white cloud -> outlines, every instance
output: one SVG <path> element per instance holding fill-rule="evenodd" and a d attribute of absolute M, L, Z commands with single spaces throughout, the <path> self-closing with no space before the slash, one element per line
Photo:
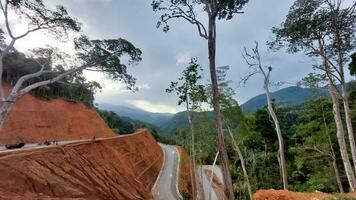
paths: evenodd
<path fill-rule="evenodd" d="M 182 108 L 175 106 L 166 105 L 161 103 L 154 103 L 144 100 L 133 100 L 127 103 L 129 103 L 130 104 L 141 109 L 151 112 L 159 112 L 172 113 L 176 113 L 183 110 L 182 109 Z"/>
<path fill-rule="evenodd" d="M 185 51 L 187 52 L 182 52 L 177 54 L 176 57 L 176 66 L 180 66 L 185 65 L 190 62 L 191 58 L 193 57 L 192 55 L 192 51 Z"/>

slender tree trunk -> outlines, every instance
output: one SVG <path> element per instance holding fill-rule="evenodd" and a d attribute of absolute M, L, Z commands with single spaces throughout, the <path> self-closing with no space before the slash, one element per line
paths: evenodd
<path fill-rule="evenodd" d="M 252 191 L 250 183 L 248 174 L 245 163 L 245 159 L 244 159 L 243 155 L 239 146 L 236 142 L 232 133 L 230 127 L 228 127 L 228 131 L 232 140 L 234 146 L 236 151 L 238 154 L 240 161 L 244 176 L 244 178 L 246 182 L 250 199 L 252 199 Z"/>
<path fill-rule="evenodd" d="M 333 106 L 333 113 L 337 131 L 336 133 L 343 164 L 350 188 L 351 191 L 355 191 L 356 187 L 356 181 L 353 169 L 350 162 L 345 139 L 344 129 L 341 117 L 340 110 L 339 99 L 338 97 L 340 96 L 338 91 L 334 84 L 334 82 L 332 78 L 332 75 L 330 71 L 330 67 L 327 59 L 326 58 L 324 49 L 323 42 L 320 38 L 318 41 L 319 45 L 320 54 L 323 58 L 323 64 L 325 68 L 326 77 L 328 82 L 328 88 L 330 96 L 332 100 Z"/>
<path fill-rule="evenodd" d="M 335 175 L 337 183 L 339 190 L 340 193 L 344 193 L 344 188 L 343 190 L 342 182 L 340 176 L 340 175 L 337 164 L 334 156 L 332 159 L 332 165 Z"/>
<path fill-rule="evenodd" d="M 351 151 L 352 158 L 354 167 L 354 173 L 356 173 L 356 148 L 353 130 L 352 123 L 352 115 L 350 110 L 349 101 L 349 95 L 347 89 L 347 87 L 344 74 L 344 55 L 343 42 L 341 38 L 339 27 L 340 27 L 338 16 L 340 16 L 334 13 L 332 22 L 334 35 L 336 39 L 336 47 L 338 54 L 338 58 L 337 60 L 338 64 L 338 68 L 340 79 L 342 91 L 342 96 L 345 114 L 346 123 L 348 134 Z M 340 4 L 338 4 L 337 9 L 339 9 Z M 339 12 L 339 10 L 336 11 Z"/>
<path fill-rule="evenodd" d="M 220 164 L 222 168 L 224 183 L 225 189 L 225 193 L 228 199 L 229 200 L 234 200 L 234 195 L 233 188 L 231 176 L 229 169 L 229 161 L 225 145 L 223 131 L 222 127 L 221 114 L 219 100 L 219 95 L 217 78 L 216 71 L 216 58 L 215 60 L 216 54 L 216 16 L 209 16 L 209 33 L 208 42 L 209 62 L 210 72 L 212 84 L 212 89 L 213 103 L 215 118 L 215 126 L 217 137 L 217 147 L 220 154 Z"/>
<path fill-rule="evenodd" d="M 191 116 L 189 106 L 189 97 L 187 94 L 186 101 L 187 117 L 189 125 L 191 136 L 191 148 L 192 156 L 193 164 L 192 162 L 193 167 L 191 168 L 193 168 L 191 174 L 192 172 L 191 179 L 192 177 L 191 183 L 192 181 L 192 191 L 193 199 L 195 198 L 196 194 L 195 183 L 196 185 L 195 179 L 196 181 L 195 176 L 196 165 L 195 160 L 195 145 L 194 130 Z"/>
<path fill-rule="evenodd" d="M 343 99 L 343 103 L 345 114 L 346 123 L 348 134 L 350 145 L 353 162 L 354 167 L 354 171 L 356 174 L 356 147 L 353 130 L 352 121 L 352 115 L 349 104 L 349 95 L 347 89 L 346 83 L 343 83 L 341 87 L 342 87 Z"/>
<path fill-rule="evenodd" d="M 268 80 L 265 80 L 264 88 L 266 93 L 267 99 L 268 109 L 270 116 L 271 116 L 274 123 L 277 134 L 279 146 L 279 158 L 280 168 L 283 185 L 283 189 L 287 190 L 288 189 L 288 185 L 287 168 L 285 158 L 285 150 L 283 138 L 280 126 L 279 121 L 274 111 L 270 94 L 268 86 Z"/>
<path fill-rule="evenodd" d="M 325 135 L 327 136 L 330 148 L 331 158 L 332 167 L 334 171 L 337 183 L 339 190 L 340 193 L 344 193 L 344 188 L 343 190 L 342 182 L 340 176 L 339 170 L 337 165 L 335 152 L 333 146 L 331 139 L 331 138 L 328 132 L 328 128 L 324 111 L 323 106 L 322 108 L 323 123 L 324 125 L 325 131 Z"/>
<path fill-rule="evenodd" d="M 347 176 L 351 191 L 355 191 L 356 187 L 356 182 L 353 170 L 350 162 L 345 140 L 343 123 L 342 123 L 339 105 L 339 100 L 337 97 L 337 90 L 329 76 L 328 78 L 328 82 L 329 92 L 332 99 L 333 105 L 334 119 L 336 124 L 337 132 L 337 138 L 340 149 L 340 152 L 345 170 L 346 176 Z"/>

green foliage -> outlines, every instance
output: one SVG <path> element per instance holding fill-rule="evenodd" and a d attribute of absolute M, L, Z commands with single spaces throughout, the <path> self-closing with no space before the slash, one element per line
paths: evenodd
<path fill-rule="evenodd" d="M 182 194 L 183 200 L 189 200 L 190 199 L 190 195 L 188 191 L 187 190 L 183 190 Z"/>
<path fill-rule="evenodd" d="M 59 98 L 71 101 L 83 103 L 89 106 L 93 106 L 94 94 L 96 91 L 102 89 L 99 83 L 92 81 L 87 81 L 81 72 L 78 72 L 70 76 L 63 78 L 60 82 L 56 82 L 50 85 L 40 87 L 32 91 L 32 94 L 39 98 L 46 99 L 54 99 Z M 41 67 L 39 63 L 41 61 L 48 61 L 48 65 L 44 68 L 49 72 L 42 76 L 31 79 L 26 82 L 25 86 L 36 82 L 45 80 L 53 78 L 64 71 L 62 65 L 52 66 L 52 61 L 47 58 L 39 57 L 35 58 L 29 57 L 24 54 L 16 51 L 9 54 L 5 57 L 4 64 L 3 81 L 8 84 L 13 85 L 16 83 L 19 78 L 27 74 L 35 73 L 35 72 L 39 71 Z"/>
<path fill-rule="evenodd" d="M 351 56 L 351 61 L 349 65 L 350 74 L 354 76 L 356 76 L 356 53 L 353 53 Z"/>
<path fill-rule="evenodd" d="M 330 97 L 326 88 L 317 88 L 306 86 L 308 87 L 302 87 L 292 86 L 290 87 L 284 88 L 275 92 L 272 92 L 271 95 L 275 99 L 277 104 L 281 107 L 288 107 L 293 106 L 300 105 L 310 100 L 311 99 L 318 97 Z M 261 94 L 249 100 L 242 105 L 241 105 L 244 111 L 247 112 L 251 113 L 255 112 L 259 109 L 263 108 L 267 103 L 265 94 Z M 301 85 L 307 85 L 302 82 Z"/>
<path fill-rule="evenodd" d="M 201 36 L 206 37 L 207 33 L 205 29 L 203 24 L 197 19 L 197 15 L 196 10 L 200 9 L 201 6 L 205 7 L 205 11 L 209 12 L 209 16 L 214 18 L 223 19 L 229 20 L 233 18 L 234 14 L 241 13 L 242 8 L 249 0 L 220 0 L 208 2 L 201 0 L 174 0 L 170 1 L 162 0 L 153 0 L 151 4 L 154 12 L 162 12 L 160 19 L 157 23 L 157 28 L 163 27 L 163 31 L 167 32 L 170 28 L 168 22 L 172 19 L 182 19 L 196 26 Z"/>
<path fill-rule="evenodd" d="M 111 79 L 124 82 L 128 90 L 136 90 L 135 85 L 135 78 L 128 74 L 127 69 L 127 65 L 121 61 L 121 58 L 126 55 L 128 59 L 128 65 L 135 64 L 142 60 L 141 56 L 142 52 L 131 43 L 126 40 L 121 38 L 117 39 L 91 40 L 87 36 L 82 36 L 74 40 L 75 48 L 77 51 L 77 56 L 81 61 L 83 66 L 88 66 L 85 70 L 95 71 L 99 71 L 103 72 L 111 78 Z"/>
<path fill-rule="evenodd" d="M 205 90 L 204 85 L 198 83 L 201 81 L 202 77 L 200 74 L 202 71 L 202 69 L 198 63 L 196 58 L 192 58 L 190 62 L 185 70 L 183 70 L 182 75 L 177 82 L 171 82 L 170 88 L 166 89 L 167 94 L 168 93 L 175 93 L 177 94 L 179 99 L 178 101 L 178 105 L 182 105 L 180 104 L 185 103 L 187 104 L 187 109 L 192 110 L 197 109 L 201 103 L 206 101 Z"/>
<path fill-rule="evenodd" d="M 310 56 L 321 56 L 330 63 L 333 61 L 342 62 L 348 60 L 347 55 L 355 48 L 356 38 L 356 14 L 352 6 L 349 7 L 342 5 L 342 1 L 335 2 L 323 0 L 296 0 L 290 10 L 285 20 L 279 28 L 274 27 L 272 31 L 275 36 L 275 40 L 268 42 L 271 48 L 278 49 L 282 47 L 286 47 L 290 53 L 295 53 L 299 51 L 303 51 Z M 322 45 L 324 53 L 319 49 Z"/>
<path fill-rule="evenodd" d="M 280 48 L 283 46 L 287 46 L 289 52 L 294 53 L 301 50 L 305 50 L 307 54 L 314 55 L 318 54 L 313 46 L 318 38 L 323 37 L 319 34 L 326 34 L 327 30 L 326 15 L 325 11 L 319 9 L 323 2 L 322 0 L 297 0 L 290 9 L 286 19 L 279 28 L 274 27 L 272 30 L 275 36 L 275 40 L 269 43 L 271 48 Z"/>
<path fill-rule="evenodd" d="M 4 5 L 5 9 L 13 10 L 16 13 L 17 17 L 21 18 L 28 23 L 28 31 L 22 36 L 26 36 L 27 34 L 41 29 L 44 30 L 52 35 L 57 38 L 62 37 L 67 35 L 67 31 L 74 31 L 79 32 L 81 29 L 81 24 L 75 19 L 70 16 L 65 8 L 61 5 L 57 5 L 54 10 L 52 10 L 46 7 L 42 0 L 10 0 L 5 2 Z M 8 33 L 13 37 L 20 37 L 12 35 L 12 31 Z"/>

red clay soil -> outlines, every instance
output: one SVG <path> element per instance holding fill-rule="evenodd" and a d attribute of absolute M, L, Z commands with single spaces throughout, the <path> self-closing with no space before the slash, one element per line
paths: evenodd
<path fill-rule="evenodd" d="M 190 195 L 192 198 L 192 184 L 191 169 L 192 161 L 188 154 L 187 153 L 184 148 L 177 146 L 176 147 L 180 156 L 179 175 L 179 188 L 180 194 L 183 194 L 184 191 L 187 191 Z"/>
<path fill-rule="evenodd" d="M 95 110 L 90 108 L 85 105 L 66 101 L 60 99 L 47 101 L 38 99 L 29 94 L 27 94 L 14 104 L 10 112 L 0 133 L 0 145 L 17 142 L 34 143 L 42 142 L 45 140 L 67 140 L 90 139 L 95 136 L 96 138 L 111 137 L 115 135 L 109 127 L 108 127 Z M 5 87 L 5 92 L 9 93 L 10 87 Z"/>
<path fill-rule="evenodd" d="M 149 132 L 145 129 L 137 131 L 137 134 L 116 138 L 56 146 L 48 148 L 27 150 L 0 154 L 0 200 L 7 200 L 64 199 L 111 199 L 152 199 L 151 189 L 161 168 L 163 161 L 163 153 L 160 147 Z"/>
<path fill-rule="evenodd" d="M 293 192 L 285 190 L 275 190 L 269 189 L 271 190 L 260 190 L 256 192 L 253 196 L 252 200 L 332 200 L 337 199 L 332 195 L 320 192 L 309 193 Z M 356 197 L 356 195 L 351 193 L 347 194 L 344 194 L 348 197 Z"/>

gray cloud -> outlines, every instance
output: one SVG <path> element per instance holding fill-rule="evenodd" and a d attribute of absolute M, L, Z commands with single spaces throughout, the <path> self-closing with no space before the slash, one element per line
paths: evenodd
<path fill-rule="evenodd" d="M 138 93 L 131 93 L 123 90 L 122 85 L 105 80 L 104 91 L 96 96 L 97 102 L 106 102 L 116 104 L 132 104 L 151 111 L 161 112 L 166 111 L 172 112 L 180 110 L 176 105 L 176 97 L 165 93 L 165 89 L 169 86 L 170 81 L 176 80 L 183 68 L 177 64 L 177 60 L 183 55 L 190 54 L 195 57 L 199 57 L 200 62 L 206 71 L 205 80 L 209 82 L 207 47 L 206 41 L 199 37 L 194 27 L 182 21 L 172 22 L 170 32 L 164 33 L 156 28 L 156 22 L 159 16 L 152 11 L 149 0 L 75 0 L 56 0 L 66 6 L 72 15 L 84 22 L 84 33 L 93 38 L 114 38 L 121 37 L 129 40 L 143 51 L 143 62 L 129 70 L 137 79 L 137 84 L 143 88 Z M 217 65 L 231 65 L 231 70 L 228 77 L 233 81 L 233 87 L 237 89 L 236 99 L 241 103 L 258 94 L 262 93 L 262 82 L 260 77 L 255 77 L 250 80 L 247 86 L 237 88 L 239 81 L 247 72 L 247 67 L 242 58 L 241 54 L 244 46 L 252 48 L 256 39 L 261 45 L 262 55 L 266 65 L 270 65 L 274 67 L 272 78 L 276 81 L 284 81 L 295 82 L 311 71 L 311 60 L 301 55 L 289 55 L 283 52 L 268 52 L 264 44 L 271 36 L 271 27 L 279 25 L 285 17 L 294 0 L 253 0 L 244 7 L 245 14 L 237 15 L 232 21 L 218 21 Z M 204 12 L 198 16 L 205 17 Z"/>

